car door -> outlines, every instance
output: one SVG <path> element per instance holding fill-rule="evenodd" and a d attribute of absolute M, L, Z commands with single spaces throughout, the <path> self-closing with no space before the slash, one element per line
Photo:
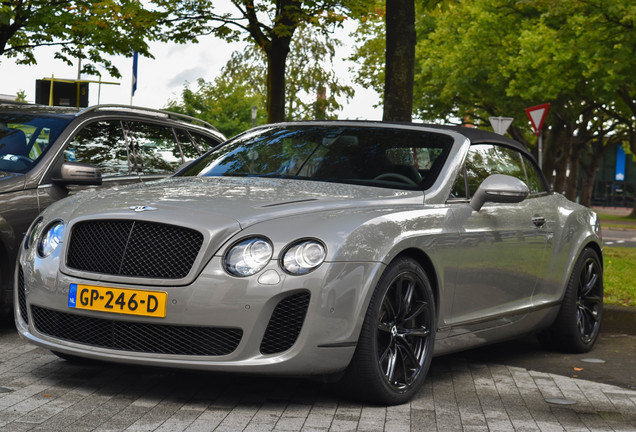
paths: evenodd
<path fill-rule="evenodd" d="M 474 211 L 468 203 L 481 183 L 491 174 L 505 174 L 518 178 L 528 184 L 529 180 L 522 154 L 516 149 L 494 144 L 477 144 L 470 147 L 463 170 L 455 183 L 450 203 L 456 225 L 460 232 L 461 247 L 456 251 L 454 263 L 455 287 L 450 324 L 456 327 L 455 332 L 475 330 L 471 325 L 480 327 L 507 323 L 521 317 L 532 305 L 532 296 L 539 276 L 542 271 L 546 244 L 545 217 L 542 213 L 541 204 L 532 196 L 515 204 L 487 203 L 478 211 Z M 491 320 L 490 324 L 483 323 Z"/>
<path fill-rule="evenodd" d="M 69 138 L 51 165 L 60 167 L 63 162 L 79 162 L 91 165 L 100 169 L 102 176 L 102 187 L 110 187 L 131 184 L 140 182 L 141 167 L 130 139 L 126 136 L 121 119 L 104 119 L 82 124 L 79 131 Z M 52 177 L 55 170 L 50 170 L 48 177 L 44 178 L 38 189 L 38 194 L 41 211 L 53 202 L 87 188 L 87 186 L 77 185 L 60 185 L 52 181 Z"/>

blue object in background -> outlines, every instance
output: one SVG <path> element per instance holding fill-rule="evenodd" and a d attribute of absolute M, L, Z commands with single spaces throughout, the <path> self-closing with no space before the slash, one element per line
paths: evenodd
<path fill-rule="evenodd" d="M 626 156 L 625 151 L 621 145 L 617 146 L 616 164 L 615 177 L 615 181 L 625 181 Z"/>
<path fill-rule="evenodd" d="M 132 95 L 133 97 L 135 93 L 137 88 L 137 80 L 138 60 L 138 53 L 136 50 L 133 55 L 133 67 L 132 88 Z"/>

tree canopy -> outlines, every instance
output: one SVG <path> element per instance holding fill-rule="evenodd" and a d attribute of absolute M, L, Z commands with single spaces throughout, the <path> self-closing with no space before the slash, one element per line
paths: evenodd
<path fill-rule="evenodd" d="M 581 165 L 585 172 L 581 201 L 586 202 L 591 192 L 591 181 L 597 169 L 600 152 L 608 141 L 626 142 L 634 140 L 635 112 L 636 57 L 632 54 L 636 48 L 636 35 L 634 28 L 636 4 L 628 0 L 530 0 L 521 2 L 510 0 L 445 1 L 425 13 L 418 13 L 414 108 L 417 117 L 431 121 L 443 120 L 488 127 L 488 116 L 511 116 L 516 119 L 509 131 L 513 137 L 533 147 L 535 142 L 523 109 L 549 101 L 551 105 L 544 132 L 546 146 L 544 170 L 558 191 L 565 191 L 569 198 L 576 198 L 578 186 L 578 169 Z M 370 49 L 383 28 L 376 25 L 358 55 L 374 55 L 379 60 L 382 54 Z M 378 69 L 359 79 L 374 78 L 374 87 L 380 87 Z M 365 67 L 378 62 L 366 61 Z"/>
<path fill-rule="evenodd" d="M 241 52 L 235 52 L 218 76 L 210 82 L 202 78 L 197 81 L 197 89 L 193 90 L 186 86 L 180 98 L 169 102 L 168 109 L 201 118 L 213 124 L 227 136 L 233 136 L 251 127 L 251 106 L 257 107 L 257 117 L 256 124 L 263 124 L 266 120 L 266 61 L 261 51 L 253 45 L 249 45 Z M 338 42 L 319 33 L 317 34 L 310 26 L 303 26 L 297 30 L 297 36 L 292 43 L 286 71 L 286 93 L 285 120 L 293 120 L 335 118 L 337 112 L 341 107 L 339 99 L 353 96 L 353 90 L 349 85 L 343 84 L 331 67 Z"/>
<path fill-rule="evenodd" d="M 112 76 L 120 77 L 119 72 L 109 59 L 108 55 L 121 54 L 131 56 L 134 50 L 149 57 L 147 41 L 160 38 L 161 34 L 158 30 L 158 23 L 163 17 L 162 12 L 146 10 L 138 0 L 103 0 L 98 2 L 87 0 L 60 1 L 56 0 L 9 0 L 0 2 L 0 56 L 16 59 L 18 64 L 37 64 L 34 49 L 43 46 L 54 46 L 59 48 L 55 57 L 71 65 L 79 57 L 88 60 L 84 65 L 84 71 L 88 73 L 97 73 L 96 64 L 103 65 Z"/>
<path fill-rule="evenodd" d="M 345 19 L 343 2 L 339 0 L 232 0 L 233 7 L 226 10 L 219 9 L 213 0 L 183 1 L 163 0 L 151 0 L 160 10 L 168 12 L 167 18 L 164 23 L 168 31 L 181 40 L 184 35 L 213 34 L 228 41 L 250 40 L 264 52 L 267 60 L 267 102 L 268 122 L 282 121 L 285 117 L 285 69 L 291 43 L 298 28 L 302 25 L 311 25 L 324 32 L 328 32 Z"/>

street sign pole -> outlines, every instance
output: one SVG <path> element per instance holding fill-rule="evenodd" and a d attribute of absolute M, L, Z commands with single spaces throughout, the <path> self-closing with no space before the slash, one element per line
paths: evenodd
<path fill-rule="evenodd" d="M 537 151 L 538 161 L 539 167 L 542 168 L 543 151 L 542 134 L 543 125 L 550 105 L 549 103 L 539 105 L 525 109 L 527 115 L 530 121 L 534 133 L 538 138 L 537 145 L 538 153 Z"/>
<path fill-rule="evenodd" d="M 542 170 L 542 158 L 543 149 L 542 137 L 542 133 L 541 130 L 538 136 L 538 164 L 540 169 Z"/>

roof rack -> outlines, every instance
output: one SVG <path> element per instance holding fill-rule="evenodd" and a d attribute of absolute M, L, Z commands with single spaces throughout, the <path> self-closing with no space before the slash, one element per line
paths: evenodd
<path fill-rule="evenodd" d="M 146 114 L 154 114 L 159 117 L 181 120 L 219 132 L 219 130 L 211 124 L 203 120 L 183 114 L 163 110 L 144 107 L 130 105 L 112 104 L 101 104 L 88 107 L 78 112 L 76 116 L 90 112 L 104 110 L 125 110 L 131 112 L 136 112 Z"/>

